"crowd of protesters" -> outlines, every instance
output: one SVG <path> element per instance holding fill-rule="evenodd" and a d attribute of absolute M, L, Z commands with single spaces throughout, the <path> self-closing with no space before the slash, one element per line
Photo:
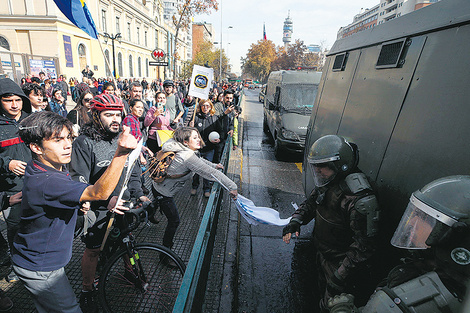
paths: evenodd
<path fill-rule="evenodd" d="M 33 203 L 45 200 L 33 198 L 33 192 L 44 192 L 41 186 L 22 188 L 26 177 L 41 176 L 42 171 L 50 173 L 64 184 L 57 189 L 63 191 L 64 185 L 76 190 L 72 194 L 60 195 L 50 189 L 48 199 L 54 198 L 53 205 L 60 206 L 61 200 L 77 203 L 79 210 L 67 218 L 74 220 L 74 233 L 77 237 L 86 218 L 90 227 L 107 214 L 102 209 L 110 210 L 122 207 L 116 204 L 116 191 L 122 182 L 118 182 L 115 190 L 104 198 L 94 199 L 84 188 L 101 188 L 103 173 L 111 164 L 100 162 L 121 156 L 129 146 L 124 145 L 122 137 L 129 133 L 138 140 L 143 140 L 144 148 L 129 184 L 129 195 L 147 202 L 150 191 L 145 187 L 142 174 L 150 157 L 163 149 L 175 149 L 182 158 L 173 165 L 176 172 L 185 170 L 194 174 L 190 196 L 196 195 L 201 175 L 203 179 L 202 193 L 206 197 L 210 196 L 211 178 L 208 173 L 217 176 L 231 188 L 231 194 L 236 197 L 236 185 L 216 169 L 222 167 L 218 163 L 227 138 L 232 138 L 234 150 L 238 145 L 237 118 L 242 109 L 238 106 L 238 99 L 241 88 L 240 84 L 214 83 L 208 99 L 197 99 L 188 94 L 189 82 L 155 79 L 151 80 L 94 78 L 94 73 L 87 67 L 82 73 L 81 82 L 74 78 L 67 80 L 63 75 L 48 78 L 42 71 L 38 77 L 29 76 L 22 79 L 20 86 L 8 78 L 0 79 L 0 203 L 7 226 L 7 241 L 0 233 L 0 265 L 6 265 L 13 260 L 13 271 L 5 278 L 10 282 L 21 280 L 31 293 L 38 312 L 47 312 L 62 305 L 53 301 L 52 297 L 40 295 L 48 283 L 37 276 L 36 271 L 52 271 L 62 283 L 47 292 L 68 299 L 74 297 L 63 270 L 71 256 L 63 255 L 52 264 L 36 258 L 29 245 L 46 249 L 46 244 L 36 237 L 48 233 L 43 229 L 35 229 L 30 225 L 44 225 L 46 217 L 41 217 Z M 85 238 L 86 249 L 82 261 L 83 290 L 80 299 L 80 304 L 71 300 L 62 309 L 68 312 L 97 312 L 93 285 L 101 240 L 99 235 L 102 230 L 96 229 L 88 234 L 95 234 L 95 238 Z M 180 217 L 172 197 L 177 187 L 168 189 L 165 185 L 153 184 L 152 193 L 156 203 L 168 219 L 168 223 L 163 240 L 164 245 L 171 249 Z M 57 144 L 58 139 L 67 150 L 70 144 L 69 160 L 56 160 L 45 147 Z M 13 307 L 13 302 L 0 289 L 0 313 Z M 75 185 L 62 175 L 55 176 L 54 170 L 70 172 L 70 179 L 76 181 Z M 68 254 L 70 249 L 62 241 L 60 253 Z M 56 226 L 58 231 L 69 231 L 70 225 Z M 22 193 L 26 190 L 32 190 L 27 204 L 21 202 L 29 196 Z M 209 135 L 216 131 L 221 139 L 210 140 Z M 177 184 L 188 177 L 186 172 L 175 180 Z M 162 138 L 161 131 L 165 131 L 175 138 Z M 169 267 L 173 266 L 169 260 L 163 260 Z M 75 105 L 68 105 L 66 101 L 73 101 Z M 40 222 L 33 224 L 36 217 Z"/>

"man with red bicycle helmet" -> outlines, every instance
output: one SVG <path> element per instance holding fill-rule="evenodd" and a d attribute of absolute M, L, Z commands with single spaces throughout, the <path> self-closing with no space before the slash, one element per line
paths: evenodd
<path fill-rule="evenodd" d="M 99 179 L 109 165 L 117 145 L 117 141 L 121 131 L 122 115 L 124 107 L 122 100 L 113 94 L 101 94 L 94 97 L 90 103 L 93 121 L 82 126 L 80 134 L 73 143 L 72 160 L 70 164 L 70 172 L 72 179 L 92 184 Z M 96 223 L 91 222 L 87 232 L 83 239 L 86 247 L 82 261 L 82 269 L 83 287 L 80 299 L 80 305 L 83 312 L 98 312 L 95 300 L 95 292 L 93 285 L 100 248 L 106 228 L 98 222 L 106 216 L 107 211 L 113 209 L 118 195 L 124 183 L 125 174 L 120 176 L 120 181 L 107 201 L 95 201 L 90 204 L 86 204 L 90 210 L 87 215 L 91 213 L 96 217 Z M 140 177 L 141 171 L 138 166 L 134 166 L 131 177 L 128 182 L 128 187 L 123 196 L 124 201 L 134 198 L 144 201 L 150 201 L 143 193 Z"/>

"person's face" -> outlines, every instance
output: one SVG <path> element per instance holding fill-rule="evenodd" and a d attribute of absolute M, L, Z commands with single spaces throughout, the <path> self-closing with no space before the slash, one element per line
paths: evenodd
<path fill-rule="evenodd" d="M 166 94 L 168 95 L 172 93 L 173 89 L 173 87 L 171 86 L 165 86 L 164 89 Z"/>
<path fill-rule="evenodd" d="M 100 117 L 103 126 L 105 130 L 111 133 L 115 134 L 119 133 L 122 120 L 122 115 L 121 111 L 111 110 L 108 110 L 101 112 Z"/>
<path fill-rule="evenodd" d="M 113 86 L 108 86 L 105 90 L 106 93 L 109 94 L 115 94 L 115 90 Z"/>
<path fill-rule="evenodd" d="M 62 95 L 62 93 L 60 90 L 54 93 L 54 98 L 59 101 L 63 101 L 64 99 Z"/>
<path fill-rule="evenodd" d="M 166 97 L 163 93 L 159 93 L 156 98 L 157 106 L 158 108 L 158 106 L 162 106 L 166 104 Z"/>
<path fill-rule="evenodd" d="M 190 137 L 188 141 L 185 141 L 185 143 L 189 149 L 190 149 L 194 151 L 199 150 L 201 145 L 200 142 L 200 138 L 197 132 L 193 130 Z"/>
<path fill-rule="evenodd" d="M 83 99 L 82 101 L 82 105 L 88 109 L 89 110 L 91 106 L 90 105 L 91 100 L 93 99 L 93 95 L 91 94 L 86 94 Z"/>
<path fill-rule="evenodd" d="M 43 110 L 46 109 L 46 108 L 48 104 L 48 102 L 46 98 L 43 98 L 43 102 L 41 103 L 41 107 Z"/>
<path fill-rule="evenodd" d="M 130 94 L 130 98 L 133 99 L 142 99 L 142 87 L 135 86 L 131 88 Z"/>
<path fill-rule="evenodd" d="M 204 114 L 208 114 L 210 112 L 211 106 L 210 104 L 206 102 L 207 103 L 203 103 L 201 106 L 201 110 Z"/>
<path fill-rule="evenodd" d="M 139 118 L 140 117 L 141 117 L 144 111 L 144 106 L 142 102 L 137 102 L 131 109 L 131 113 L 135 116 Z"/>
<path fill-rule="evenodd" d="M 43 101 L 43 97 L 42 94 L 37 94 L 36 91 L 33 90 L 29 95 L 29 99 L 31 103 L 32 106 L 36 109 L 42 108 L 41 107 Z"/>
<path fill-rule="evenodd" d="M 1 101 L 1 106 L 4 112 L 7 116 L 7 117 L 18 120 L 21 115 L 22 105 L 23 107 L 23 102 L 22 98 L 16 95 L 11 95 L 13 96 L 6 97 L 2 97 L 0 101 Z"/>
<path fill-rule="evenodd" d="M 233 94 L 227 94 L 224 96 L 224 100 L 225 104 L 230 104 L 233 100 Z"/>
<path fill-rule="evenodd" d="M 321 178 L 325 180 L 329 180 L 334 174 L 335 176 L 335 171 L 327 166 L 323 166 L 320 164 L 321 165 L 314 166 L 315 173 Z"/>
<path fill-rule="evenodd" d="M 50 139 L 44 139 L 41 146 L 35 144 L 31 144 L 31 148 L 33 152 L 37 154 L 40 161 L 46 165 L 54 168 L 61 171 L 63 165 L 70 163 L 71 159 L 72 145 L 72 135 L 66 127 L 64 127 L 60 134 L 53 135 Z"/>
<path fill-rule="evenodd" d="M 44 80 L 45 76 L 45 74 L 41 73 L 40 75 L 39 73 L 39 78 L 42 80 Z"/>

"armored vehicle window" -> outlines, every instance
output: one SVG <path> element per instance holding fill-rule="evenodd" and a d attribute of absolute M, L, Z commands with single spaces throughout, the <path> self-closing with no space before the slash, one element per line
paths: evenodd
<path fill-rule="evenodd" d="M 400 58 L 402 54 L 403 50 L 405 46 L 406 40 L 402 40 L 396 41 L 389 43 L 383 44 L 377 61 L 376 67 L 377 69 L 384 68 L 394 68 L 400 66 Z"/>
<path fill-rule="evenodd" d="M 339 54 L 335 56 L 335 58 L 333 66 L 332 71 L 344 71 L 345 69 L 346 64 L 348 56 L 348 55 L 347 51 L 346 53 Z"/>

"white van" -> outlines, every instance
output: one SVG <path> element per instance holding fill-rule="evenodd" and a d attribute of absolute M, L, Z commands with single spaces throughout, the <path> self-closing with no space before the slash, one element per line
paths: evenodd
<path fill-rule="evenodd" d="M 266 133 L 269 131 L 273 138 L 276 158 L 280 158 L 284 152 L 299 153 L 303 153 L 308 124 L 318 90 L 318 86 L 322 73 L 313 71 L 287 71 L 286 70 L 273 72 L 269 75 L 264 102 L 264 112 L 263 129 Z"/>

